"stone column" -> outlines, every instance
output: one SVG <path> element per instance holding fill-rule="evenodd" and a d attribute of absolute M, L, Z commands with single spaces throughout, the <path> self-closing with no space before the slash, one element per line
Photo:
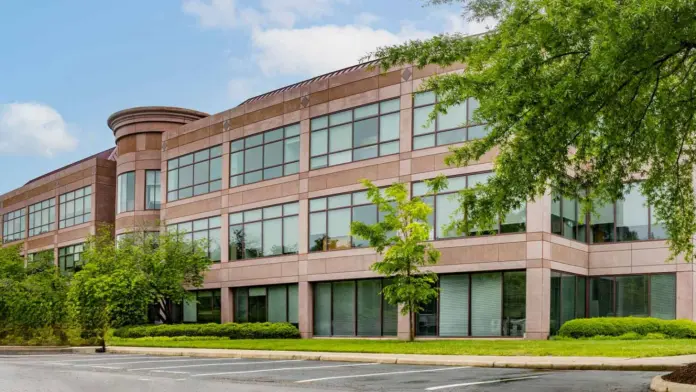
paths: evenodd
<path fill-rule="evenodd" d="M 399 340 L 409 340 L 409 315 L 402 315 L 401 311 L 402 307 L 400 304 L 398 308 L 397 319 L 397 334 Z"/>
<path fill-rule="evenodd" d="M 685 319 L 694 320 L 696 316 L 696 305 L 694 291 L 694 284 L 696 281 L 696 272 L 690 271 L 680 271 L 676 273 L 676 290 L 677 294 L 676 303 L 676 319 Z"/>
<path fill-rule="evenodd" d="M 551 268 L 537 267 L 526 269 L 526 331 L 525 338 L 530 339 L 547 339 L 549 335 L 550 323 L 550 302 Z"/>
<path fill-rule="evenodd" d="M 298 282 L 299 319 L 299 328 L 302 338 L 311 338 L 313 335 L 313 288 L 310 282 L 304 281 Z"/>
<path fill-rule="evenodd" d="M 233 289 L 228 287 L 221 287 L 221 322 L 224 323 L 233 322 L 234 308 L 234 298 Z"/>

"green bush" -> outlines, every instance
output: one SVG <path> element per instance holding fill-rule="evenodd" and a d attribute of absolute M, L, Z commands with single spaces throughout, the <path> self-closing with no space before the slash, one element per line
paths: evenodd
<path fill-rule="evenodd" d="M 648 333 L 645 337 L 645 339 L 656 340 L 662 340 L 667 338 L 667 336 L 665 334 L 661 333 Z"/>
<path fill-rule="evenodd" d="M 113 336 L 120 338 L 168 337 L 178 337 L 182 336 L 193 337 L 223 337 L 231 339 L 292 339 L 300 337 L 299 330 L 291 324 L 287 323 L 227 323 L 225 324 L 185 324 L 163 325 L 155 325 L 124 327 L 115 330 Z"/>
<path fill-rule="evenodd" d="M 620 337 L 630 334 L 639 338 L 647 336 L 649 334 L 661 334 L 665 337 L 670 338 L 696 338 L 696 322 L 688 320 L 665 320 L 653 318 L 621 317 L 615 318 L 600 318 L 576 319 L 566 322 L 559 330 L 558 335 L 564 337 L 577 338 L 591 338 L 600 336 L 615 337 Z"/>

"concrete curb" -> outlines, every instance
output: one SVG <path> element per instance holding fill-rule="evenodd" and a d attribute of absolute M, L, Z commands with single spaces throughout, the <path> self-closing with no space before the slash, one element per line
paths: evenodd
<path fill-rule="evenodd" d="M 55 354 L 60 354 L 81 353 L 79 354 L 95 353 L 96 347 L 79 347 L 57 346 L 0 346 L 0 354 L 10 355 Z"/>
<path fill-rule="evenodd" d="M 652 391 L 659 392 L 696 392 L 696 385 L 684 384 L 671 382 L 663 380 L 661 376 L 657 376 L 652 379 L 650 387 Z"/>
<path fill-rule="evenodd" d="M 669 371 L 674 370 L 688 363 L 696 362 L 693 356 L 681 357 L 632 359 L 628 358 L 574 357 L 514 357 L 426 355 L 338 353 L 272 351 L 209 349 L 152 348 L 142 347 L 112 347 L 107 347 L 107 352 L 121 354 L 136 354 L 160 356 L 179 356 L 285 360 L 304 360 L 414 365 L 486 367 L 493 368 L 518 368 L 552 370 L 627 370 L 650 371 Z"/>

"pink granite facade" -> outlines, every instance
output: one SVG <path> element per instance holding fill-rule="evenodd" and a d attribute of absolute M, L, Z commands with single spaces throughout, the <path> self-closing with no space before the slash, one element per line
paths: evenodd
<path fill-rule="evenodd" d="M 6 214 L 84 184 L 96 184 L 96 193 L 113 192 L 102 200 L 112 203 L 107 209 L 92 199 L 96 220 L 78 227 L 60 230 L 22 240 L 27 253 L 61 246 L 82 241 L 86 234 L 93 232 L 97 220 L 115 224 L 117 235 L 144 226 L 156 229 L 159 224 L 169 225 L 220 216 L 221 262 L 213 265 L 206 278 L 204 289 L 221 289 L 221 321 L 234 320 L 234 288 L 288 284 L 298 284 L 298 324 L 303 337 L 314 336 L 314 290 L 317 283 L 379 277 L 369 267 L 378 257 L 372 250 L 364 248 L 309 252 L 309 219 L 311 199 L 362 190 L 359 179 L 368 178 L 381 187 L 397 182 L 416 182 L 443 174 L 453 176 L 492 171 L 496 151 L 492 151 L 474 164 L 460 168 L 448 168 L 443 161 L 449 145 L 413 150 L 413 95 L 423 79 L 434 74 L 458 71 L 462 66 L 448 68 L 428 67 L 422 70 L 404 66 L 384 74 L 359 66 L 319 77 L 251 99 L 232 109 L 213 115 L 182 109 L 154 107 L 129 109 L 115 114 L 108 119 L 118 147 L 112 160 L 95 158 L 57 173 L 2 196 L 1 214 Z M 525 271 L 526 339 L 546 339 L 550 332 L 552 271 L 588 276 L 676 273 L 676 316 L 693 320 L 696 316 L 695 271 L 693 264 L 682 261 L 667 263 L 668 251 L 665 241 L 640 241 L 590 245 L 551 234 L 551 195 L 527 203 L 525 232 L 433 241 L 442 252 L 440 263 L 431 269 L 440 274 L 471 273 L 490 271 Z M 310 170 L 310 119 L 337 111 L 397 98 L 399 103 L 399 150 L 394 154 Z M 228 222 L 230 214 L 292 202 L 298 202 L 298 254 L 230 261 Z M 267 131 L 299 123 L 299 170 L 295 173 L 247 185 L 230 186 L 231 142 Z M 221 187 L 217 190 L 173 201 L 168 200 L 168 160 L 217 146 L 222 148 Z M 135 210 L 115 215 L 115 177 L 130 171 L 136 172 Z M 161 210 L 155 211 L 144 209 L 145 170 L 161 170 Z M 59 180 L 77 170 L 92 170 L 92 175 L 58 187 Z M 19 201 L 18 196 L 47 183 L 56 184 L 52 188 Z M 407 337 L 408 320 L 399 315 L 397 336 Z"/>

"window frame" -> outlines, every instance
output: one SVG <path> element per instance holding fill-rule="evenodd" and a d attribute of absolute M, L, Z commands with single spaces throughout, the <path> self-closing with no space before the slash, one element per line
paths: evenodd
<path fill-rule="evenodd" d="M 233 323 L 256 323 L 269 322 L 268 314 L 270 309 L 268 300 L 269 296 L 269 288 L 274 287 L 281 287 L 285 288 L 286 312 L 285 318 L 287 322 L 297 326 L 299 323 L 299 313 L 298 316 L 298 324 L 290 322 L 290 286 L 298 286 L 298 310 L 299 308 L 299 283 L 289 283 L 287 284 L 278 284 L 259 286 L 251 286 L 235 287 L 234 290 L 233 296 L 236 297 L 239 290 L 246 290 L 246 320 L 238 320 L 236 311 L 233 315 Z M 265 304 L 266 312 L 266 321 L 258 322 L 249 322 L 249 290 L 252 288 L 264 288 L 266 292 L 265 298 L 266 306 Z M 234 304 L 236 308 L 236 300 Z"/>
<path fill-rule="evenodd" d="M 57 215 L 55 197 L 51 197 L 51 198 L 43 200 L 28 206 L 28 217 L 29 221 L 28 225 L 29 237 L 37 236 L 43 234 L 56 230 L 56 225 Z M 32 227 L 33 222 L 32 215 L 36 214 L 38 214 L 42 224 Z M 48 223 L 43 223 L 42 211 L 48 210 Z M 43 208 L 42 204 L 48 201 L 48 207 Z M 32 233 L 32 231 L 37 229 L 41 231 Z M 33 211 L 31 207 L 35 207 Z M 43 227 L 47 227 L 46 231 Z M 52 209 L 53 214 L 50 213 Z"/>
<path fill-rule="evenodd" d="M 358 282 L 368 280 L 379 280 L 383 291 L 385 286 L 384 282 L 389 280 L 389 278 L 368 278 L 364 279 L 350 279 L 342 280 L 320 281 L 312 282 L 313 286 L 312 305 L 312 319 L 316 320 L 316 308 L 314 304 L 316 300 L 316 290 L 313 289 L 318 284 L 331 284 L 331 294 L 329 302 L 331 304 L 331 308 L 329 312 L 330 316 L 330 335 L 314 335 L 324 337 L 348 337 L 373 338 L 378 338 L 388 336 L 395 336 L 397 335 L 384 335 L 384 320 L 385 300 L 384 296 L 380 293 L 380 335 L 373 336 L 363 335 L 359 335 L 358 325 L 359 321 L 358 312 Z M 334 332 L 334 283 L 345 283 L 348 282 L 353 282 L 353 335 L 336 335 Z M 396 311 L 397 325 L 399 315 L 398 308 Z M 312 330 L 314 330 L 314 321 L 312 324 Z M 397 334 L 398 336 L 398 326 L 397 328 Z"/>
<path fill-rule="evenodd" d="M 308 253 L 312 253 L 336 251 L 366 248 L 354 246 L 354 236 L 350 235 L 349 234 L 351 247 L 345 248 L 329 249 L 324 246 L 325 250 L 312 250 L 311 233 L 311 217 L 313 213 L 318 213 L 323 212 L 325 215 L 325 223 L 324 230 L 327 240 L 331 239 L 328 235 L 329 221 L 329 211 L 348 209 L 350 210 L 350 223 L 353 223 L 353 211 L 355 207 L 362 207 L 371 205 L 375 206 L 377 216 L 377 222 L 379 222 L 380 216 L 380 210 L 376 205 L 368 200 L 366 203 L 358 204 L 353 204 L 353 201 L 355 194 L 368 192 L 366 190 L 359 190 L 357 191 L 345 192 L 309 199 L 308 204 Z M 328 202 L 331 197 L 341 196 L 344 195 L 351 195 L 351 202 L 350 206 L 329 208 Z M 311 211 L 311 200 L 326 199 L 326 209 Z"/>
<path fill-rule="evenodd" d="M 84 261 L 81 256 L 85 250 L 85 243 L 77 243 L 75 244 L 67 245 L 63 247 L 58 248 L 58 267 L 61 273 L 74 273 L 79 271 L 84 265 Z M 73 256 L 73 265 L 69 271 L 65 265 L 65 259 L 69 256 Z M 77 265 L 77 261 L 74 256 L 79 255 L 79 266 Z M 81 251 L 77 252 L 74 249 L 78 247 L 82 247 Z M 68 249 L 71 249 L 72 253 L 68 253 Z M 64 251 L 62 255 L 60 251 Z"/>
<path fill-rule="evenodd" d="M 229 188 L 233 188 L 257 183 L 290 175 L 298 174 L 300 171 L 300 164 L 301 152 L 299 150 L 298 159 L 290 162 L 285 162 L 285 150 L 287 141 L 296 138 L 299 146 L 301 142 L 301 130 L 300 123 L 294 123 L 283 126 L 233 140 L 229 142 L 230 150 L 230 158 L 229 167 L 230 171 L 229 180 Z M 269 144 L 277 143 L 282 142 L 282 156 L 280 164 L 265 167 L 265 146 Z M 261 147 L 261 168 L 250 171 L 246 171 L 246 156 L 247 150 L 256 148 Z M 236 174 L 232 174 L 232 155 L 242 152 L 244 170 Z M 282 175 L 270 178 L 265 178 L 265 170 L 278 167 L 282 168 Z M 282 130 L 283 136 L 279 139 L 267 142 L 265 140 L 266 134 L 277 131 Z M 251 147 L 246 147 L 246 140 L 260 135 L 262 139 L 262 143 Z M 261 179 L 258 181 L 246 183 L 246 174 L 261 172 Z M 286 128 L 297 127 L 298 134 L 286 137 Z M 293 173 L 286 173 L 286 166 L 292 164 L 297 164 L 297 171 Z M 242 149 L 233 150 L 233 144 L 242 141 L 243 145 Z M 238 177 L 242 178 L 242 183 L 238 185 L 233 185 L 233 179 Z"/>
<path fill-rule="evenodd" d="M 323 115 L 310 118 L 309 144 L 309 170 L 318 170 L 352 163 L 365 161 L 391 155 L 395 155 L 400 153 L 401 140 L 400 133 L 401 105 L 400 98 L 397 97 L 378 101 L 350 108 L 329 113 Z M 354 133 L 354 123 L 363 121 L 377 117 L 377 142 L 372 144 L 364 145 L 356 148 L 353 143 Z M 330 128 L 345 125 L 351 123 L 351 148 L 330 152 L 331 138 Z M 396 139 L 381 140 L 381 117 L 385 116 L 398 113 L 399 119 L 399 132 Z M 314 132 L 326 131 L 326 153 L 314 156 L 312 150 L 312 139 Z M 355 150 L 363 149 L 377 146 L 377 156 L 358 160 L 354 160 Z M 329 164 L 329 156 L 332 154 L 340 153 L 350 151 L 351 155 L 350 161 L 332 165 Z M 363 117 L 355 121 L 355 110 L 377 104 L 377 114 Z M 344 112 L 351 112 L 351 120 L 335 124 L 330 124 L 330 117 Z M 381 144 L 397 142 L 399 149 L 394 153 L 381 155 Z M 399 108 L 394 111 L 391 111 L 382 113 L 382 103 L 390 101 L 395 101 L 399 103 Z M 312 121 L 326 116 L 326 126 L 312 130 Z M 326 157 L 326 166 L 312 167 L 312 159 Z"/>
<path fill-rule="evenodd" d="M 195 151 L 172 158 L 166 160 L 167 168 L 166 201 L 171 202 L 188 199 L 210 193 L 222 190 L 223 155 L 223 144 L 212 146 Z M 208 161 L 208 170 L 207 181 L 202 182 L 197 184 L 195 177 L 195 164 L 199 163 Z M 179 175 L 181 168 L 191 167 L 191 186 L 181 187 Z M 211 180 L 212 166 L 209 162 L 216 158 L 220 158 L 220 179 Z M 169 190 L 170 171 L 177 170 L 177 188 L 173 190 Z M 199 194 L 195 194 L 195 187 L 206 183 L 209 191 Z M 195 160 L 195 154 L 208 150 L 208 158 L 198 161 Z M 191 163 L 183 166 L 179 164 L 179 159 L 191 155 Z M 191 188 L 191 196 L 185 197 L 179 197 L 180 190 Z M 210 191 L 210 185 L 215 182 L 220 182 L 220 188 L 215 190 Z M 211 151 L 215 149 L 219 149 L 219 155 L 212 156 Z M 170 163 L 176 159 L 176 167 L 170 167 Z M 175 191 L 177 195 L 176 200 L 170 197 Z"/>
<path fill-rule="evenodd" d="M 437 200 L 438 196 L 457 194 L 461 190 L 447 190 L 428 196 L 422 195 L 414 196 L 414 188 L 416 184 L 425 183 L 425 179 L 421 181 L 414 181 L 410 183 L 410 192 L 411 198 L 418 197 L 425 202 L 423 199 L 427 197 L 433 197 L 432 215 L 433 223 L 432 227 L 433 233 L 433 238 L 428 241 L 435 241 L 456 239 L 498 235 L 512 235 L 526 233 L 526 215 L 525 218 L 525 230 L 516 232 L 502 232 L 502 227 L 504 223 L 504 217 L 498 217 L 495 233 L 477 233 L 472 235 L 471 233 L 448 237 L 438 238 L 437 234 L 438 230 L 437 217 Z M 472 176 L 489 173 L 494 174 L 494 171 L 482 171 L 465 174 L 450 176 L 447 177 L 448 180 L 452 179 L 466 177 L 466 186 L 464 189 L 469 189 L 469 177 Z M 524 208 L 526 213 L 527 204 L 525 203 Z"/>
<path fill-rule="evenodd" d="M 27 225 L 26 218 L 27 220 L 27 214 L 26 207 L 22 207 L 22 208 L 12 211 L 3 214 L 3 226 L 2 239 L 4 244 L 22 240 L 26 239 Z M 12 226 L 14 231 L 15 221 L 19 221 L 21 231 L 17 232 L 13 231 L 12 233 L 8 234 L 6 228 L 10 226 L 10 222 L 12 222 L 11 226 Z M 15 214 L 19 214 L 19 216 L 15 216 Z M 12 218 L 8 217 L 12 214 Z"/>
<path fill-rule="evenodd" d="M 209 310 L 212 314 L 217 310 L 218 310 L 220 314 L 220 320 L 216 321 L 213 321 L 213 323 L 218 324 L 222 324 L 222 291 L 224 288 L 213 288 L 209 289 L 205 289 L 195 290 L 189 291 L 195 296 L 194 300 L 196 305 L 196 322 L 183 321 L 183 303 L 182 306 L 182 323 L 189 324 L 202 324 L 211 322 L 209 321 L 201 321 L 199 315 L 199 310 L 201 303 L 199 300 L 200 292 L 212 292 L 211 299 L 212 299 L 211 306 Z M 215 297 L 219 298 L 220 308 L 215 310 Z"/>
<path fill-rule="evenodd" d="M 117 189 L 116 212 L 117 214 L 135 211 L 136 187 L 136 170 L 124 172 L 117 176 L 117 184 L 116 189 Z M 128 205 L 129 196 L 132 197 L 133 204 L 131 208 Z M 131 189 L 128 187 L 131 177 L 133 188 Z M 122 204 L 125 204 L 125 209 L 122 209 Z M 121 199 L 125 196 L 125 200 Z"/>
<path fill-rule="evenodd" d="M 297 247 L 297 252 L 285 252 L 284 246 L 285 236 L 285 228 L 284 222 L 285 218 L 297 217 L 299 226 L 299 201 L 277 204 L 235 212 L 229 213 L 227 221 L 228 226 L 228 262 L 235 262 L 247 260 L 255 260 L 265 258 L 286 256 L 299 254 L 300 235 L 298 236 Z M 247 224 L 261 223 L 261 231 L 260 248 L 263 255 L 264 244 L 264 237 L 263 222 L 272 220 L 279 220 L 281 233 L 281 247 L 284 251 L 280 254 L 272 255 L 264 255 L 259 257 L 249 258 L 246 257 L 246 241 L 242 244 L 241 252 L 245 257 L 238 259 L 232 258 L 233 250 L 233 239 L 231 232 L 233 226 L 242 226 L 242 231 Z M 281 206 L 281 215 L 277 217 L 267 218 L 263 218 L 263 209 Z M 259 210 L 261 214 L 261 219 L 246 221 L 244 219 L 244 213 L 255 211 Z M 285 205 L 297 204 L 297 214 L 285 214 Z M 233 224 L 229 222 L 233 216 L 241 213 L 242 218 L 242 222 Z M 236 248 L 234 248 L 234 253 L 236 256 Z"/>
<path fill-rule="evenodd" d="M 587 276 L 586 283 L 587 283 L 586 292 L 586 311 L 585 316 L 588 317 L 593 318 L 590 314 L 590 292 L 592 279 L 604 278 L 612 281 L 612 288 L 613 292 L 612 303 L 612 317 L 632 317 L 630 316 L 617 316 L 617 302 L 618 298 L 617 291 L 617 277 L 637 277 L 639 276 L 646 277 L 647 283 L 647 301 L 648 317 L 652 317 L 652 276 L 657 275 L 669 275 L 675 277 L 675 297 L 674 311 L 676 315 L 677 305 L 677 297 L 678 289 L 676 279 L 676 272 L 658 272 L 656 273 L 621 274 L 615 275 L 599 275 Z"/>
<path fill-rule="evenodd" d="M 162 202 L 161 199 L 161 170 L 157 169 L 146 169 L 145 172 L 145 185 L 144 189 L 145 197 L 144 210 L 160 210 Z M 148 193 L 150 187 L 154 187 L 159 191 L 155 192 L 157 200 L 153 201 L 149 200 Z M 156 179 L 156 184 L 148 184 L 148 173 L 156 173 L 155 177 Z M 148 202 L 157 203 L 157 206 L 150 208 Z"/>
<path fill-rule="evenodd" d="M 92 221 L 92 194 L 93 196 L 92 185 L 88 185 L 88 186 L 76 189 L 72 191 L 64 193 L 59 196 L 58 211 L 58 230 L 62 229 L 72 227 Z M 78 200 L 81 199 L 83 206 L 83 212 L 80 216 L 84 218 L 81 223 L 74 223 L 74 220 L 79 216 L 75 214 L 70 218 L 65 218 L 60 212 L 60 206 L 65 205 L 69 202 Z M 82 189 L 82 196 L 76 197 L 75 194 Z M 68 226 L 66 222 L 70 219 L 73 219 L 73 224 Z M 86 197 L 89 197 L 90 203 L 85 203 Z M 68 195 L 72 195 L 72 198 L 68 200 Z M 89 212 L 87 212 L 87 206 L 89 206 Z"/>
<path fill-rule="evenodd" d="M 480 138 L 474 139 L 469 138 L 469 129 L 474 127 L 487 125 L 487 123 L 475 123 L 470 120 L 470 110 L 469 108 L 470 102 L 475 97 L 468 97 L 465 102 L 466 122 L 457 127 L 438 130 L 439 115 L 439 111 L 432 123 L 434 126 L 434 131 L 416 135 L 415 129 L 416 131 L 415 115 L 416 109 L 424 108 L 430 106 L 434 109 L 435 105 L 439 102 L 439 97 L 435 93 L 435 101 L 431 103 L 416 105 L 416 95 L 432 92 L 432 90 L 414 92 L 412 96 L 412 105 L 411 112 L 412 118 L 411 141 L 412 151 L 422 150 L 437 147 L 463 143 L 473 140 L 477 140 Z M 456 130 L 458 129 L 463 129 L 466 136 L 464 140 L 452 143 L 442 144 L 437 144 L 437 136 L 440 133 Z M 415 148 L 416 137 L 421 137 L 433 134 L 434 141 L 434 145 L 427 147 Z"/>
<path fill-rule="evenodd" d="M 210 231 L 218 228 L 220 237 L 217 241 L 221 242 L 222 236 L 221 237 L 222 230 L 222 217 L 218 215 L 175 223 L 167 225 L 167 230 L 181 235 L 185 237 L 190 236 L 191 241 L 195 241 L 195 234 L 198 233 L 206 232 L 206 239 L 208 242 L 207 248 L 205 249 L 206 255 L 210 260 L 217 264 L 222 262 L 222 243 L 219 244 L 220 252 L 220 259 L 216 260 L 211 258 L 210 247 Z M 207 228 L 196 230 L 195 227 L 195 222 L 205 221 L 207 221 Z M 179 225 L 191 224 L 191 231 L 183 231 L 179 229 Z M 219 222 L 219 226 L 210 227 L 210 219 L 218 218 Z M 184 238 L 185 242 L 189 238 Z"/>

